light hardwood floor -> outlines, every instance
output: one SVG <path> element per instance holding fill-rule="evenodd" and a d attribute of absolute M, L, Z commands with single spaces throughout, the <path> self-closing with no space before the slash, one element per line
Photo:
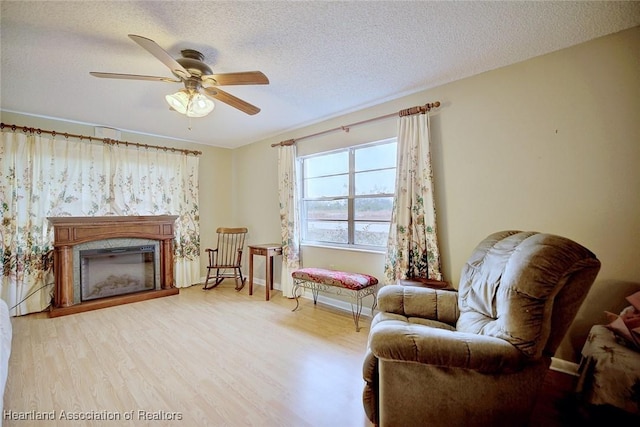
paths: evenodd
<path fill-rule="evenodd" d="M 214 290 L 204 291 L 199 286 L 183 289 L 178 295 L 50 319 L 43 313 L 12 319 L 14 333 L 4 405 L 4 426 L 202 426 L 320 426 L 345 427 L 370 426 L 362 409 L 362 364 L 370 319 L 363 316 L 360 321 L 361 330 L 356 333 L 350 313 L 301 299 L 301 310 L 290 312 L 296 304 L 277 293 L 270 301 L 264 301 L 264 290 L 260 287 L 250 297 L 246 288 L 237 293 L 233 281 L 227 280 Z M 7 410 L 16 416 L 47 416 L 55 411 L 53 421 L 19 421 L 7 416 Z M 95 421 L 63 419 L 81 416 L 116 417 L 121 421 Z"/>

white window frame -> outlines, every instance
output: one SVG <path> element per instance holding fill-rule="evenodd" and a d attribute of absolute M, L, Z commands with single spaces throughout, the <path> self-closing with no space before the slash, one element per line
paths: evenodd
<path fill-rule="evenodd" d="M 355 195 L 355 154 L 358 150 L 378 145 L 393 143 L 397 144 L 397 138 L 393 137 L 382 140 L 304 156 L 298 157 L 299 185 L 301 232 L 301 244 L 308 246 L 330 247 L 340 249 L 354 249 L 382 253 L 386 251 L 386 244 L 383 246 L 355 244 L 354 241 L 356 220 L 354 204 L 356 199 L 360 199 L 386 197 L 395 197 L 395 193 L 379 193 L 363 195 Z M 310 198 L 306 197 L 305 193 L 304 178 L 305 180 L 304 160 L 309 158 L 325 156 L 342 152 L 349 152 L 349 168 L 348 175 L 349 187 L 347 196 L 341 196 Z M 348 213 L 347 217 L 348 233 L 348 243 L 309 240 L 306 235 L 307 225 L 307 218 L 306 201 L 319 201 L 342 200 L 347 199 Z M 397 164 L 390 168 L 371 169 L 370 171 L 389 170 L 393 170 L 395 175 Z M 367 222 L 377 222 L 391 224 L 391 218 L 386 221 L 367 220 Z M 342 222 L 345 220 L 338 220 Z"/>

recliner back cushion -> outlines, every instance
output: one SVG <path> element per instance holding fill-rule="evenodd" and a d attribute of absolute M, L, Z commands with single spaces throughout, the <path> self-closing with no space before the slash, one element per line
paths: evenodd
<path fill-rule="evenodd" d="M 456 327 L 460 331 L 492 336 L 506 340 L 530 357 L 540 357 L 551 330 L 551 316 L 555 296 L 576 271 L 597 261 L 590 251 L 571 240 L 558 236 L 533 232 L 503 231 L 490 236 L 478 245 L 463 268 L 458 291 L 460 314 Z"/>

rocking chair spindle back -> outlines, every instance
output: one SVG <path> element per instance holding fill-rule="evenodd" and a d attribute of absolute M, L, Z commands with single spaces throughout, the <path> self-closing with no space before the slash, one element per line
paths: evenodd
<path fill-rule="evenodd" d="M 221 227 L 216 230 L 217 234 L 217 246 L 215 249 L 207 248 L 209 262 L 204 289 L 208 290 L 213 288 L 220 284 L 226 278 L 234 278 L 236 283 L 236 290 L 240 291 L 243 287 L 246 279 L 242 274 L 241 268 L 242 256 L 245 241 L 245 237 L 248 231 L 247 228 L 227 228 Z M 215 278 L 213 285 L 209 286 L 209 280 Z"/>

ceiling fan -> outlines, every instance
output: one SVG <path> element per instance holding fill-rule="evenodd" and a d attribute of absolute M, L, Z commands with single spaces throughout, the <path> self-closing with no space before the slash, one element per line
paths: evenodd
<path fill-rule="evenodd" d="M 269 84 L 268 78 L 261 71 L 253 71 L 218 74 L 214 74 L 209 66 L 203 62 L 205 56 L 196 50 L 186 49 L 181 51 L 182 57 L 175 59 L 155 42 L 150 39 L 137 35 L 129 34 L 130 38 L 153 55 L 168 67 L 176 78 L 159 77 L 130 74 L 107 73 L 101 72 L 89 72 L 93 76 L 103 78 L 143 80 L 159 81 L 173 83 L 183 83 L 186 88 L 165 97 L 171 108 L 190 117 L 204 117 L 214 109 L 214 104 L 208 97 L 218 100 L 251 115 L 257 114 L 261 109 L 220 89 L 219 86 L 240 85 Z M 206 96 L 202 96 L 201 89 Z"/>

